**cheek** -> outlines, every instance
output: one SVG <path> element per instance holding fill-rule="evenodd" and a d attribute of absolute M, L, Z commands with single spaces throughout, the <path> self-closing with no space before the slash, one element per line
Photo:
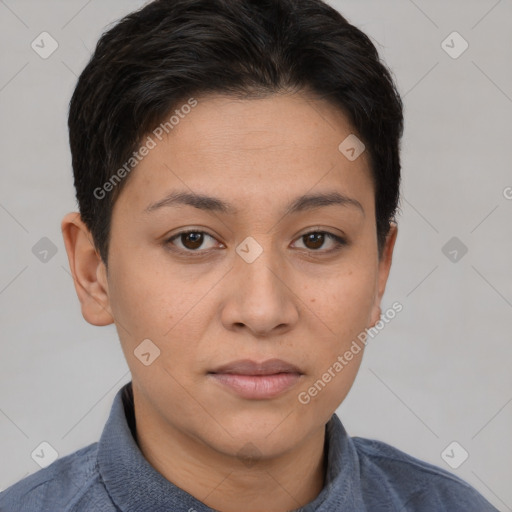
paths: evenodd
<path fill-rule="evenodd" d="M 329 345 L 338 346 L 355 336 L 369 325 L 371 313 L 376 291 L 376 274 L 374 268 L 361 265 L 338 273 L 327 281 L 323 281 L 319 287 L 311 283 L 307 292 L 307 298 L 305 302 L 318 318 L 332 334 Z"/>
<path fill-rule="evenodd" d="M 298 401 L 305 407 L 304 413 L 313 415 L 321 411 L 334 411 L 347 395 L 355 379 L 360 366 L 365 346 L 358 337 L 369 325 L 376 287 L 376 272 L 372 267 L 361 262 L 361 266 L 354 266 L 337 274 L 332 279 L 317 286 L 312 283 L 308 284 L 305 303 L 313 310 L 314 325 L 310 327 L 315 333 L 304 348 L 310 355 L 309 377 L 299 391 Z"/>
<path fill-rule="evenodd" d="M 160 259 L 139 258 L 134 254 L 132 258 L 118 257 L 112 263 L 113 271 L 109 279 L 109 291 L 112 309 L 124 353 L 130 367 L 137 371 L 141 365 L 134 357 L 134 351 L 144 339 L 150 339 L 160 351 L 156 366 L 163 365 L 178 374 L 184 373 L 191 362 L 198 358 L 198 342 L 204 335 L 203 331 L 209 322 L 213 307 L 214 293 L 209 293 L 225 272 L 204 274 L 198 279 L 197 274 L 187 270 L 177 271 Z"/>
<path fill-rule="evenodd" d="M 162 267 L 154 265 L 149 261 L 144 262 L 133 253 L 133 257 L 117 256 L 112 262 L 112 273 L 109 279 L 109 294 L 111 302 L 111 306 L 116 322 L 121 340 L 130 346 L 138 344 L 144 339 L 148 338 L 156 341 L 162 338 L 163 334 L 170 329 L 180 316 L 180 306 L 183 302 L 182 293 L 176 289 L 170 289 L 169 283 L 158 269 Z"/>

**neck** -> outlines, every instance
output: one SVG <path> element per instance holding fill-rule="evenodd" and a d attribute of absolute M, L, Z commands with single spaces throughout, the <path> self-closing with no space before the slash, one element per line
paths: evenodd
<path fill-rule="evenodd" d="M 283 512 L 300 508 L 316 498 L 324 486 L 326 467 L 326 456 L 324 452 L 325 434 L 325 425 L 313 433 L 298 446 L 286 453 L 272 458 L 246 459 L 221 453 L 206 445 L 201 441 L 166 423 L 152 421 L 150 412 L 137 409 L 137 443 L 148 462 L 168 480 L 211 508 L 224 512 L 262 512 Z"/>

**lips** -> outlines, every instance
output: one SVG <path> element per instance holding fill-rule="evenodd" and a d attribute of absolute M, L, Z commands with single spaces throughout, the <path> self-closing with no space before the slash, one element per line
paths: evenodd
<path fill-rule="evenodd" d="M 299 368 L 292 364 L 280 359 L 269 359 L 269 360 L 259 363 L 249 360 L 238 360 L 219 367 L 208 373 L 223 374 L 251 375 L 255 376 L 262 375 L 270 375 L 282 373 L 293 373 L 302 374 Z"/>
<path fill-rule="evenodd" d="M 256 400 L 270 399 L 279 396 L 294 387 L 304 374 L 297 366 L 279 359 L 271 359 L 260 363 L 249 360 L 240 360 L 223 365 L 208 373 L 209 377 L 224 389 L 242 398 Z"/>

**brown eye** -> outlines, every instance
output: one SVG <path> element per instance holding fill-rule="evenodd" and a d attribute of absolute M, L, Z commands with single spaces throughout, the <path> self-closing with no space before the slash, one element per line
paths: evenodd
<path fill-rule="evenodd" d="M 214 237 L 203 231 L 197 230 L 198 231 L 191 230 L 187 231 L 183 231 L 174 235 L 165 241 L 165 244 L 170 246 L 173 250 L 190 255 L 199 256 L 208 253 L 214 246 L 204 247 L 205 242 L 209 239 L 216 241 Z M 322 231 L 313 231 L 302 235 L 299 239 L 304 244 L 304 248 L 312 252 L 323 253 L 330 253 L 336 251 L 347 244 L 345 239 L 331 233 Z M 331 243 L 331 248 L 320 250 L 329 240 Z"/>
<path fill-rule="evenodd" d="M 203 233 L 197 232 L 191 232 L 185 233 L 180 235 L 180 239 L 183 245 L 188 249 L 197 249 L 201 247 L 204 238 Z"/>
<path fill-rule="evenodd" d="M 313 249 L 317 249 L 321 248 L 325 240 L 325 234 L 320 232 L 314 232 L 316 233 L 311 233 L 304 235 L 303 234 L 303 239 L 305 242 L 305 244 L 308 248 Z"/>
<path fill-rule="evenodd" d="M 203 245 L 208 238 L 215 240 L 212 236 L 205 232 L 201 231 L 183 231 L 169 238 L 165 243 L 171 245 L 176 245 L 177 249 L 182 251 L 191 253 L 194 252 L 205 252 L 212 247 L 203 247 Z M 175 242 L 176 241 L 180 241 L 181 246 Z M 199 251 L 201 248 L 204 250 Z"/>
<path fill-rule="evenodd" d="M 335 251 L 348 243 L 343 238 L 328 232 L 320 231 L 313 231 L 303 235 L 299 238 L 303 243 L 306 249 L 308 249 L 314 252 L 330 252 Z M 326 241 L 331 241 L 332 248 L 323 251 L 319 251 L 324 245 Z"/>

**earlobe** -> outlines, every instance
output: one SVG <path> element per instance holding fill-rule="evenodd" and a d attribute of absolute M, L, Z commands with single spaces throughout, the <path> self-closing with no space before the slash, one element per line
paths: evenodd
<path fill-rule="evenodd" d="M 82 220 L 78 212 L 71 212 L 65 215 L 61 223 L 61 228 L 71 272 L 74 282 L 76 292 L 81 304 L 82 315 L 87 322 L 93 325 L 100 326 L 112 324 L 114 320 L 111 311 L 105 270 L 105 266 L 94 246 L 90 232 Z"/>
<path fill-rule="evenodd" d="M 370 319 L 370 323 L 367 327 L 369 328 L 374 327 L 376 323 L 380 320 L 382 311 L 380 305 L 380 299 L 377 304 L 377 302 L 373 305 Z"/>

